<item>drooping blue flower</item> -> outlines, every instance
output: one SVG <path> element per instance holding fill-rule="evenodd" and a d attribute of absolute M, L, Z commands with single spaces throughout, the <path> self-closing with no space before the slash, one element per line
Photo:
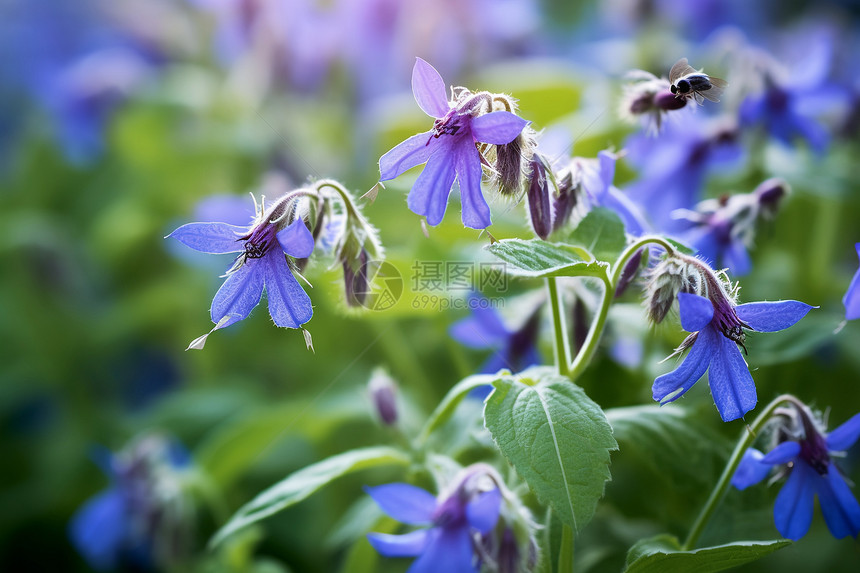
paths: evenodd
<path fill-rule="evenodd" d="M 137 570 L 158 570 L 183 557 L 188 550 L 193 523 L 193 513 L 181 487 L 181 474 L 190 465 L 190 456 L 181 444 L 175 441 L 152 435 L 140 439 L 115 455 L 107 452 L 100 456 L 100 464 L 111 481 L 110 487 L 87 501 L 74 515 L 69 525 L 69 533 L 72 543 L 93 569 L 100 571 L 114 570 L 123 565 L 132 566 Z"/>
<path fill-rule="evenodd" d="M 685 393 L 708 371 L 711 393 L 723 421 L 730 421 L 742 417 L 756 405 L 757 399 L 755 386 L 747 365 L 738 347 L 744 340 L 744 329 L 762 332 L 774 332 L 790 327 L 806 315 L 812 306 L 796 301 L 756 302 L 736 305 L 723 292 L 710 294 L 714 300 L 697 295 L 681 292 L 678 296 L 681 323 L 684 330 L 692 333 L 682 344 L 678 351 L 690 348 L 690 352 L 678 368 L 657 378 L 652 387 L 653 399 L 663 404 L 674 401 Z M 721 290 L 718 285 L 711 285 L 712 289 Z"/>
<path fill-rule="evenodd" d="M 368 540 L 379 553 L 388 557 L 417 557 L 407 573 L 428 573 L 440 571 L 447 573 L 478 573 L 480 565 L 473 544 L 473 534 L 485 534 L 492 530 L 498 521 L 502 497 L 498 488 L 481 491 L 474 487 L 474 480 L 467 476 L 447 495 L 442 496 L 438 499 L 425 490 L 405 483 L 394 483 L 365 489 L 386 514 L 403 523 L 430 527 L 401 535 L 374 533 L 367 534 Z"/>
<path fill-rule="evenodd" d="M 508 111 L 492 111 L 492 95 L 486 92 L 474 94 L 465 89 L 454 102 L 448 103 L 445 84 L 438 72 L 427 61 L 417 58 L 413 69 L 412 82 L 413 95 L 420 108 L 430 116 L 436 118 L 432 130 L 411 137 L 384 154 L 379 160 L 380 182 L 394 179 L 409 169 L 426 162 L 426 166 L 414 184 L 407 198 L 409 208 L 418 215 L 425 216 L 429 225 L 436 226 L 442 221 L 455 178 L 459 184 L 462 206 L 462 219 L 465 226 L 476 229 L 484 229 L 491 224 L 490 209 L 481 191 L 482 157 L 476 146 L 476 142 L 498 145 L 507 144 L 519 135 L 528 122 Z"/>
<path fill-rule="evenodd" d="M 313 310 L 310 299 L 298 283 L 284 254 L 301 259 L 311 255 L 314 245 L 313 237 L 301 218 L 289 222 L 294 211 L 292 203 L 296 200 L 296 194 L 287 194 L 267 209 L 260 206 L 255 224 L 249 227 L 236 226 L 220 222 L 187 223 L 169 235 L 192 249 L 213 254 L 241 252 L 229 270 L 225 281 L 214 297 L 211 307 L 211 319 L 216 326 L 207 334 L 193 341 L 188 348 L 203 348 L 207 336 L 216 330 L 226 327 L 247 317 L 260 300 L 265 287 L 267 293 L 269 312 L 277 327 L 298 328 L 311 319 Z"/>
<path fill-rule="evenodd" d="M 640 169 L 640 178 L 627 188 L 627 195 L 634 201 L 650 216 L 651 223 L 659 230 L 672 233 L 685 227 L 670 215 L 674 210 L 691 208 L 702 196 L 705 176 L 715 169 L 724 169 L 736 165 L 743 156 L 743 151 L 738 142 L 738 131 L 736 127 L 718 121 L 714 122 L 702 121 L 697 114 L 688 116 L 683 123 L 668 122 L 657 138 L 641 133 L 629 139 L 626 146 L 628 159 Z"/>
<path fill-rule="evenodd" d="M 847 320 L 852 320 L 860 318 L 860 269 L 858 269 L 853 278 L 846 293 L 843 298 L 843 303 L 845 307 Z M 855 248 L 857 252 L 858 258 L 860 258 L 860 243 L 856 243 Z"/>
<path fill-rule="evenodd" d="M 474 294 L 469 297 L 470 315 L 450 326 L 449 334 L 453 339 L 467 347 L 477 349 L 492 349 L 493 353 L 480 369 L 480 373 L 494 373 L 504 368 L 514 372 L 518 372 L 530 366 L 540 364 L 540 356 L 536 347 L 541 306 L 535 310 L 518 329 L 514 330 L 505 325 L 499 314 L 492 306 L 489 300 L 478 294 Z"/>
<path fill-rule="evenodd" d="M 679 209 L 672 214 L 675 218 L 688 224 L 689 228 L 678 233 L 678 237 L 698 251 L 698 256 L 708 261 L 717 268 L 728 267 L 736 277 L 750 272 L 752 265 L 747 248 L 752 245 L 755 237 L 755 227 L 760 218 L 772 218 L 780 202 L 789 191 L 787 183 L 779 179 L 768 179 L 758 186 L 753 192 L 706 200 L 699 203 L 694 210 Z"/>
<path fill-rule="evenodd" d="M 799 439 L 784 440 L 765 455 L 754 447 L 747 450 L 732 480 L 734 487 L 742 490 L 767 478 L 773 466 L 786 466 L 782 473 L 788 475 L 788 479 L 776 499 L 774 510 L 774 520 L 778 531 L 784 537 L 797 541 L 807 533 L 811 524 L 815 497 L 817 496 L 826 523 L 832 535 L 838 539 L 849 536 L 856 537 L 860 531 L 860 506 L 833 459 L 855 444 L 860 434 L 860 414 L 856 415 L 825 436 L 818 430 L 809 413 L 798 407 L 797 412 L 802 424 Z"/>

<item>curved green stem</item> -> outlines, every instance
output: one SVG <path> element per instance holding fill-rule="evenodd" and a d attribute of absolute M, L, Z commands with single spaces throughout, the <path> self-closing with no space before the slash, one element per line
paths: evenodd
<path fill-rule="evenodd" d="M 586 339 L 582 347 L 570 367 L 568 374 L 575 381 L 588 364 L 597 347 L 600 338 L 618 285 L 626 265 L 631 257 L 646 245 L 651 244 L 659 245 L 671 254 L 675 254 L 675 247 L 664 238 L 653 235 L 649 235 L 640 238 L 625 249 L 620 255 L 612 267 L 611 275 L 607 272 L 598 277 L 604 282 L 604 292 L 599 310 L 593 321 Z"/>
<path fill-rule="evenodd" d="M 604 291 L 602 297 L 601 305 L 591 325 L 587 336 L 582 347 L 576 356 L 568 371 L 568 375 L 572 380 L 576 380 L 586 368 L 596 349 L 607 319 L 608 313 L 613 301 L 615 288 L 607 273 L 600 277 L 604 284 Z"/>
<path fill-rule="evenodd" d="M 323 179 L 318 181 L 313 185 L 319 191 L 326 187 L 330 188 L 335 190 L 344 206 L 347 212 L 347 216 L 356 218 L 360 217 L 351 196 L 342 185 L 331 179 Z"/>
<path fill-rule="evenodd" d="M 723 472 L 711 494 L 693 525 L 686 539 L 681 547 L 681 551 L 688 551 L 693 549 L 708 522 L 722 498 L 730 483 L 744 454 L 754 441 L 758 432 L 762 429 L 780 404 L 788 401 L 802 406 L 801 402 L 792 395 L 784 394 L 772 401 L 768 405 L 755 420 L 750 427 L 746 428 L 742 437 L 735 448 Z"/>
<path fill-rule="evenodd" d="M 564 317 L 558 293 L 555 277 L 547 277 L 546 282 L 551 309 L 554 331 L 554 349 L 555 361 L 560 375 L 569 376 L 569 344 Z"/>

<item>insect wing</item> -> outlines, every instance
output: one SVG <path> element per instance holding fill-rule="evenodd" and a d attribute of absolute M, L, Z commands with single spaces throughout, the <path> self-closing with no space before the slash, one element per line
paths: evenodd
<path fill-rule="evenodd" d="M 696 92 L 692 92 L 692 94 L 695 100 L 698 105 L 703 105 L 704 100 L 703 93 L 705 92 L 694 91 Z"/>
<path fill-rule="evenodd" d="M 673 65 L 670 71 L 670 82 L 674 84 L 685 75 L 697 73 L 696 70 L 689 65 L 687 58 L 682 58 Z"/>
<path fill-rule="evenodd" d="M 720 101 L 720 97 L 728 84 L 725 80 L 718 78 L 710 77 L 711 88 L 700 92 L 702 96 L 706 98 L 710 101 L 716 103 Z"/>

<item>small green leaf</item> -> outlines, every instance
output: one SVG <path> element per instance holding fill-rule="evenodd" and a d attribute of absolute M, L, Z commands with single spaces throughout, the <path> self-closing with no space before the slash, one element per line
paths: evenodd
<path fill-rule="evenodd" d="M 607 263 L 596 261 L 588 251 L 580 247 L 552 243 L 538 239 L 527 240 L 517 239 L 506 239 L 487 246 L 487 250 L 506 263 L 506 271 L 509 275 L 536 278 L 563 276 L 604 276 L 608 267 Z"/>
<path fill-rule="evenodd" d="M 487 399 L 484 413 L 485 423 L 498 447 L 541 501 L 550 505 L 561 521 L 577 531 L 586 525 L 593 516 L 598 499 L 603 495 L 605 482 L 609 480 L 610 451 L 618 449 L 611 428 L 599 406 L 569 379 L 548 368 L 531 368 L 514 377 L 505 377 L 494 382 L 495 390 Z"/>
<path fill-rule="evenodd" d="M 305 499 L 324 486 L 338 478 L 353 472 L 372 467 L 387 465 L 408 465 L 411 459 L 403 452 L 393 448 L 380 446 L 354 450 L 342 453 L 297 471 L 259 494 L 250 502 L 238 510 L 210 541 L 210 546 L 215 546 L 233 533 L 291 506 Z"/>
<path fill-rule="evenodd" d="M 668 237 L 661 237 L 672 245 L 679 251 L 684 254 L 691 255 L 695 255 L 697 251 L 689 246 L 683 243 Z"/>
<path fill-rule="evenodd" d="M 639 541 L 628 551 L 626 573 L 686 573 L 693 570 L 699 573 L 712 573 L 736 567 L 759 559 L 791 544 L 790 540 L 754 541 L 741 541 L 723 545 L 696 549 L 689 551 L 682 551 L 676 537 L 666 534 L 662 534 L 655 537 Z"/>
<path fill-rule="evenodd" d="M 594 255 L 598 260 L 614 261 L 626 246 L 626 240 L 624 224 L 616 213 L 610 209 L 600 207 L 591 209 L 570 234 L 569 239 L 572 244 L 581 246 Z"/>

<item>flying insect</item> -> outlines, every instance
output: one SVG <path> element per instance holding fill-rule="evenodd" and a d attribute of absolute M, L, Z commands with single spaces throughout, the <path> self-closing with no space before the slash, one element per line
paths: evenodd
<path fill-rule="evenodd" d="M 670 90 L 677 98 L 686 99 L 693 99 L 701 106 L 705 99 L 716 103 L 728 84 L 725 80 L 711 76 L 693 68 L 688 63 L 687 58 L 682 58 L 673 65 L 670 71 Z"/>

